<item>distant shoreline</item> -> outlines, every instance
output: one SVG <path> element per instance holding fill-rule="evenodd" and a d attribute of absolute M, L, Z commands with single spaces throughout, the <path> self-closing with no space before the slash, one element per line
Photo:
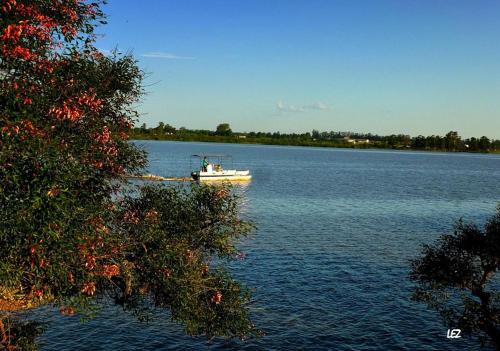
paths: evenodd
<path fill-rule="evenodd" d="M 146 137 L 143 136 L 139 137 L 134 135 L 129 139 L 132 141 L 146 141 L 150 140 L 155 141 L 166 141 L 189 142 L 223 143 L 230 144 L 255 145 L 286 146 L 314 147 L 329 148 L 351 149 L 360 150 L 382 150 L 405 151 L 441 152 L 446 153 L 460 153 L 483 154 L 500 154 L 500 150 L 476 151 L 458 150 L 454 151 L 439 149 L 431 149 L 404 147 L 389 147 L 373 144 L 337 144 L 325 141 L 309 141 L 293 143 L 287 142 L 281 142 L 278 140 L 260 140 L 249 138 L 241 139 L 233 137 L 219 136 L 208 136 L 204 138 L 195 138 L 172 136 L 165 137 L 165 136 L 160 137 L 151 135 Z"/>

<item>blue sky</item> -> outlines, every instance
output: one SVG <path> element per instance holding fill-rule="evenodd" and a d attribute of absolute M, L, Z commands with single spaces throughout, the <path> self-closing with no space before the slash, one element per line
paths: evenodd
<path fill-rule="evenodd" d="M 111 0 L 105 7 L 109 24 L 98 29 L 103 36 L 96 45 L 105 51 L 116 47 L 121 51 L 132 51 L 148 75 L 145 83 L 148 92 L 139 108 L 143 115 L 140 120 L 151 126 L 163 121 L 178 127 L 214 129 L 218 123 L 227 122 L 237 131 L 265 131 L 302 132 L 314 129 L 325 130 L 371 132 L 380 134 L 401 133 L 414 135 L 442 134 L 455 129 L 464 137 L 485 135 L 500 139 L 500 1 L 420 0 L 338 0 L 235 0 L 229 1 L 193 0 Z"/>

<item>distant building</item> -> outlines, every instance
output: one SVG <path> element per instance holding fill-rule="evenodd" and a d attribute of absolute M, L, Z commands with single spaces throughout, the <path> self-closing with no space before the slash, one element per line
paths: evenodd
<path fill-rule="evenodd" d="M 347 136 L 339 140 L 342 140 L 349 143 L 356 144 L 363 144 L 370 143 L 370 140 L 368 139 L 352 139 L 351 137 Z"/>

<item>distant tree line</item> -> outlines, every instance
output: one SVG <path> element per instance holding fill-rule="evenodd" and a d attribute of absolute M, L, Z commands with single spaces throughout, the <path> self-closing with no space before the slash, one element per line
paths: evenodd
<path fill-rule="evenodd" d="M 414 137 L 403 134 L 394 134 L 385 136 L 369 133 L 344 132 L 336 131 L 322 131 L 314 130 L 304 133 L 256 132 L 241 133 L 233 132 L 228 123 L 219 124 L 214 130 L 188 129 L 184 127 L 176 128 L 161 121 L 156 127 L 148 127 L 145 123 L 133 130 L 132 139 L 153 140 L 205 141 L 237 143 L 252 143 L 282 145 L 316 146 L 335 147 L 366 148 L 405 149 L 437 151 L 464 152 L 500 152 L 500 140 L 490 139 L 486 136 L 462 139 L 456 131 L 451 131 L 443 136 L 437 135 L 425 136 L 421 135 Z"/>

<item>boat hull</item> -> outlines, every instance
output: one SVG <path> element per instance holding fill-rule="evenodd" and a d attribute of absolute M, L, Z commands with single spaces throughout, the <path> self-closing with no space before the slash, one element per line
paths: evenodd
<path fill-rule="evenodd" d="M 228 171 L 214 172 L 193 172 L 191 175 L 194 180 L 203 181 L 249 181 L 253 177 L 249 173 L 249 171 L 244 171 L 226 170 Z"/>
<path fill-rule="evenodd" d="M 199 179 L 197 180 L 204 181 L 248 181 L 252 179 L 251 175 L 242 175 L 238 176 L 234 175 L 235 176 L 205 176 L 199 177 Z"/>

